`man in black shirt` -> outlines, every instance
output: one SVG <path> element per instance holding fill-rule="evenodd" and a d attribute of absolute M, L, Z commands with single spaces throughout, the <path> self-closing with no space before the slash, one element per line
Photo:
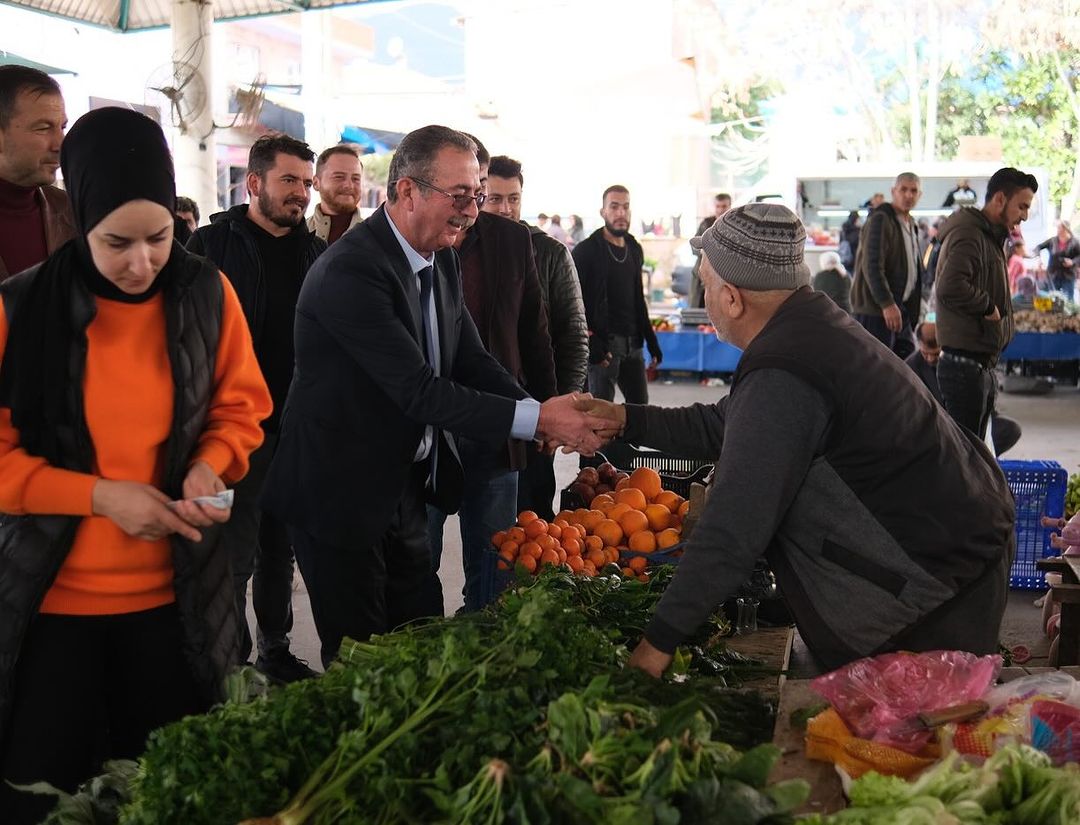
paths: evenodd
<path fill-rule="evenodd" d="M 646 404 L 648 399 L 643 346 L 647 346 L 654 366 L 661 364 L 662 354 L 649 318 L 642 283 L 643 252 L 641 246 L 628 231 L 630 223 L 630 201 L 628 189 L 616 184 L 605 189 L 601 214 L 605 225 L 575 246 L 572 252 L 581 285 L 589 336 L 588 390 L 594 397 L 613 401 L 616 383 L 628 403 Z"/>
<path fill-rule="evenodd" d="M 211 224 L 196 231 L 187 248 L 210 259 L 225 273 L 239 296 L 252 335 L 256 356 L 271 393 L 274 406 L 272 415 L 263 422 L 265 441 L 251 457 L 249 473 L 236 487 L 232 518 L 223 528 L 232 561 L 237 602 L 243 617 L 245 608 L 247 584 L 253 575 L 253 604 L 257 621 L 258 669 L 276 681 L 288 682 L 314 675 L 313 671 L 290 653 L 288 634 L 292 626 L 293 554 L 284 524 L 257 507 L 261 489 L 277 444 L 280 419 L 294 368 L 293 325 L 300 288 L 307 270 L 328 245 L 309 230 L 303 218 L 310 200 L 314 154 L 306 144 L 287 136 L 263 136 L 250 149 L 247 182 L 251 202 L 211 216 Z M 245 620 L 241 622 L 245 658 L 253 647 Z"/>

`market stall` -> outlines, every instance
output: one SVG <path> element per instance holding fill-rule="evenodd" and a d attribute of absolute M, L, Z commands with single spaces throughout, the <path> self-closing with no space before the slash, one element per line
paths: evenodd
<path fill-rule="evenodd" d="M 677 331 L 657 331 L 658 342 L 664 355 L 660 371 L 678 371 L 723 374 L 732 373 L 736 370 L 741 353 L 739 349 L 717 339 L 714 332 L 694 329 L 685 329 Z"/>

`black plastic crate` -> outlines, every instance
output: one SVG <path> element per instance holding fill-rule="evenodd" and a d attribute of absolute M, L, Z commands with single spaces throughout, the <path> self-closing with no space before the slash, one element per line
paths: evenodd
<path fill-rule="evenodd" d="M 623 442 L 614 442 L 603 452 L 582 460 L 582 466 L 597 466 L 608 461 L 621 471 L 629 473 L 640 467 L 650 467 L 660 474 L 663 488 L 676 493 L 684 498 L 689 498 L 691 485 L 695 483 L 705 483 L 712 471 L 714 462 L 702 459 L 690 459 L 665 453 L 660 451 L 637 448 Z M 571 510 L 589 506 L 590 502 L 584 502 L 567 488 L 560 492 L 560 510 Z"/>

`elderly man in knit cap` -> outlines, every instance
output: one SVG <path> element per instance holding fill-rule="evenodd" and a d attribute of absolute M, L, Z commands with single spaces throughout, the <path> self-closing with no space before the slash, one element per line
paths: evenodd
<path fill-rule="evenodd" d="M 810 273 L 803 259 L 805 232 L 797 217 L 783 206 L 757 203 L 730 210 L 691 245 L 701 250 L 706 309 L 721 339 L 744 350 L 728 396 L 715 404 L 675 408 L 610 404 L 592 399 L 579 402 L 620 421 L 625 439 L 682 456 L 716 459 L 714 481 L 677 571 L 630 663 L 658 676 L 667 666 L 676 647 L 747 580 L 758 558 L 768 560 L 803 638 L 820 667 L 833 668 L 861 657 L 891 650 L 962 649 L 985 655 L 996 651 L 1014 548 L 1014 504 L 1004 477 L 985 446 L 951 420 L 908 367 L 824 295 L 810 290 Z"/>

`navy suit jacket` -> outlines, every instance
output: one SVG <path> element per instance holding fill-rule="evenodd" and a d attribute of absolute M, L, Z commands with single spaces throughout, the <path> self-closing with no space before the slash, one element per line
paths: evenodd
<path fill-rule="evenodd" d="M 517 400 L 527 396 L 523 389 L 484 348 L 463 302 L 459 266 L 453 249 L 437 251 L 435 289 L 440 345 L 441 376 L 437 377 L 424 356 L 417 280 L 388 221 L 384 206 L 332 245 L 309 269 L 298 300 L 295 328 L 296 367 L 283 416 L 279 444 L 264 488 L 262 506 L 282 520 L 333 546 L 370 546 L 386 531 L 408 479 L 426 424 L 496 446 L 509 438 Z M 443 436 L 432 449 L 439 449 L 435 504 L 454 513 L 460 501 L 462 478 L 460 466 Z"/>

